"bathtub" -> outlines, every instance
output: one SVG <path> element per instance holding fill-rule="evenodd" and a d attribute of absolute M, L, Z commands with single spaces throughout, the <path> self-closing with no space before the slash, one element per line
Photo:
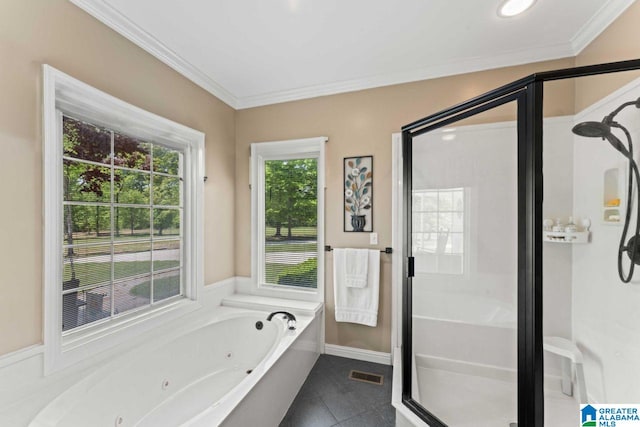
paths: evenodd
<path fill-rule="evenodd" d="M 317 323 L 312 316 L 298 315 L 296 331 L 289 331 L 279 315 L 271 321 L 266 321 L 267 312 L 227 307 L 219 307 L 216 316 L 188 332 L 176 331 L 167 336 L 145 344 L 141 348 L 118 357 L 73 385 L 48 404 L 29 425 L 33 427 L 140 426 L 138 427 L 244 425 L 260 410 L 263 425 L 277 425 L 317 357 Z M 269 399 L 274 387 L 280 387 L 286 399 Z"/>

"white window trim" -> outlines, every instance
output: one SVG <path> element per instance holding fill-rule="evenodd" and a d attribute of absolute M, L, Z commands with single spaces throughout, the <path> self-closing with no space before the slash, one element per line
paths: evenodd
<path fill-rule="evenodd" d="M 252 266 L 252 284 L 251 292 L 255 294 L 269 296 L 311 301 L 324 301 L 324 217 L 325 195 L 325 145 L 328 137 L 311 138 L 292 140 L 255 143 L 251 144 L 250 171 L 251 192 L 252 242 L 251 248 Z M 318 285 L 316 289 L 303 289 L 286 286 L 280 286 L 261 283 L 264 254 L 262 236 L 264 236 L 264 168 L 265 160 L 280 160 L 290 158 L 318 158 L 318 181 L 317 185 L 318 201 L 317 232 L 318 267 Z"/>
<path fill-rule="evenodd" d="M 91 357 L 108 348 L 121 343 L 199 307 L 198 299 L 204 286 L 203 258 L 204 246 L 203 238 L 204 222 L 204 134 L 200 132 L 141 109 L 87 85 L 46 64 L 43 67 L 43 184 L 44 266 L 43 270 L 44 342 L 45 349 L 44 374 L 48 375 Z M 62 263 L 62 141 L 61 112 L 143 139 L 151 139 L 184 150 L 185 176 L 191 184 L 185 193 L 183 231 L 185 298 L 145 310 L 137 311 L 105 323 L 62 335 L 61 291 Z"/>

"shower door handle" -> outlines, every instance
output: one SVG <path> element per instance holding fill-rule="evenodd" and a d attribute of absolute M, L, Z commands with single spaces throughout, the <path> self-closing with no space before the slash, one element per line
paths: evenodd
<path fill-rule="evenodd" d="M 415 270 L 414 262 L 415 264 L 414 257 L 408 257 L 407 262 L 408 260 L 407 269 L 407 277 L 414 277 Z"/>

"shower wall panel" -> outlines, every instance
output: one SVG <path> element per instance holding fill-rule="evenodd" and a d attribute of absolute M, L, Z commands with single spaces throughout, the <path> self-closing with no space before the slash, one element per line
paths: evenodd
<path fill-rule="evenodd" d="M 640 358 L 640 275 L 637 269 L 634 279 L 628 284 L 622 283 L 617 274 L 617 254 L 622 225 L 603 222 L 604 172 L 619 167 L 626 189 L 626 160 L 605 141 L 594 138 L 586 138 L 574 136 L 574 211 L 577 216 L 591 218 L 592 240 L 590 244 L 573 246 L 572 292 L 573 296 L 573 338 L 585 357 L 584 367 L 589 401 L 599 403 L 640 402 L 640 370 L 637 365 Z M 588 120 L 599 121 L 622 103 L 640 98 L 640 80 L 636 80 L 606 98 L 577 114 L 575 119 L 576 123 Z M 637 162 L 640 142 L 640 109 L 628 108 L 616 116 L 616 120 L 628 128 L 635 143 L 634 156 Z M 631 221 L 629 237 L 634 233 L 635 221 Z M 625 142 L 625 136 L 614 129 L 614 133 Z M 628 271 L 628 260 L 625 254 L 624 271 Z"/>

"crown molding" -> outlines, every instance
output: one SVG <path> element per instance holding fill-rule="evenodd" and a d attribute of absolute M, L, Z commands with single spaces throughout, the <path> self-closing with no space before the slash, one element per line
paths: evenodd
<path fill-rule="evenodd" d="M 512 51 L 490 56 L 480 56 L 405 72 L 387 74 L 294 89 L 238 98 L 237 109 L 244 109 L 298 100 L 381 87 L 424 80 L 488 70 L 505 67 L 558 59 L 574 56 L 572 46 L 569 42 L 526 50 Z"/>
<path fill-rule="evenodd" d="M 427 67 L 420 69 L 359 78 L 343 81 L 240 97 L 234 95 L 201 70 L 186 60 L 127 18 L 104 0 L 68 0 L 201 87 L 235 109 L 243 109 L 362 90 L 386 86 L 511 66 L 576 56 L 627 9 L 636 0 L 613 0 L 605 4 L 578 32 L 569 42 L 526 50 L 512 51 L 490 56 L 480 56 Z"/>
<path fill-rule="evenodd" d="M 580 29 L 571 40 L 572 47 L 574 56 L 578 55 L 583 50 L 610 25 L 629 7 L 636 1 L 634 0 L 612 0 L 604 4 Z"/>
<path fill-rule="evenodd" d="M 237 108 L 237 100 L 235 96 L 198 68 L 183 58 L 122 14 L 103 0 L 69 0 L 69 1 L 143 49 L 193 82 L 218 98 L 233 108 Z"/>

